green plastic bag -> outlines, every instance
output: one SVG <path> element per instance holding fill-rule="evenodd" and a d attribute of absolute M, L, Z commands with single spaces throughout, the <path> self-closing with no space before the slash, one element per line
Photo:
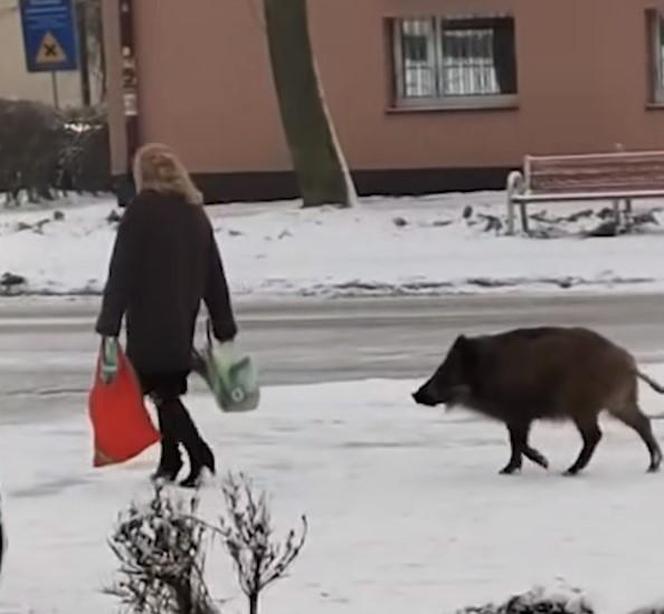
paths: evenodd
<path fill-rule="evenodd" d="M 227 412 L 243 412 L 255 410 L 258 406 L 260 398 L 260 393 L 256 368 L 250 356 L 238 356 L 235 349 L 233 342 L 220 343 L 212 337 L 210 322 L 207 326 L 207 345 L 203 352 L 194 351 L 194 370 L 200 373 L 207 383 L 214 396 L 217 403 L 221 410 Z"/>

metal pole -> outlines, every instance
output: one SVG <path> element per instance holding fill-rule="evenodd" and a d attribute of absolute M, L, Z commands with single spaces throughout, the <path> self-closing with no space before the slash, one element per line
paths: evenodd
<path fill-rule="evenodd" d="M 139 146 L 139 112 L 138 99 L 139 93 L 137 63 L 134 36 L 134 27 L 133 12 L 134 0 L 120 0 L 120 31 L 123 67 L 123 89 L 126 139 L 127 147 L 127 178 L 134 192 L 131 168 L 134 155 Z"/>
<path fill-rule="evenodd" d="M 91 89 L 89 67 L 88 40 L 88 14 L 86 2 L 82 2 L 77 5 L 77 17 L 79 40 L 79 48 L 81 88 L 81 97 L 83 106 L 88 108 L 91 104 Z"/>
<path fill-rule="evenodd" d="M 56 109 L 60 109 L 59 95 L 58 88 L 57 75 L 57 71 L 51 71 L 51 75 L 53 95 L 54 105 Z"/>

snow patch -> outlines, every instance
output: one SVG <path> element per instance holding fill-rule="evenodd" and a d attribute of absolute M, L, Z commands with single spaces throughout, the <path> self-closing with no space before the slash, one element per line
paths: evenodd
<path fill-rule="evenodd" d="M 488 604 L 483 606 L 466 608 L 457 611 L 457 614 L 594 614 L 594 609 L 579 589 L 563 588 L 554 590 L 550 590 L 543 587 L 537 587 L 526 593 L 513 596 L 501 605 Z"/>
<path fill-rule="evenodd" d="M 420 408 L 408 398 L 417 382 L 372 380 L 351 383 L 265 388 L 259 411 L 242 415 L 221 414 L 210 397 L 193 395 L 188 400 L 201 430 L 217 453 L 220 469 L 244 470 L 272 495 L 275 526 L 290 527 L 305 512 L 311 526 L 307 545 L 288 578 L 265 593 L 263 607 L 272 614 L 364 614 L 375 611 L 384 614 L 454 612 L 470 604 L 499 602 L 532 586 L 550 587 L 547 592 L 535 591 L 516 603 L 537 604 L 550 597 L 574 611 L 578 595 L 560 597 L 560 582 L 582 587 L 599 613 L 623 614 L 661 597 L 661 511 L 664 501 L 661 475 L 646 475 L 647 452 L 633 432 L 611 420 L 603 423 L 604 438 L 587 472 L 573 480 L 559 475 L 579 451 L 580 441 L 573 425 L 537 424 L 531 439 L 552 460 L 550 473 L 528 464 L 520 476 L 508 478 L 495 474 L 509 454 L 504 426 L 458 414 Z M 3 567 L 0 613 L 117 612 L 118 603 L 100 590 L 113 580 L 117 564 L 106 543 L 120 511 L 151 494 L 148 476 L 158 457 L 154 448 L 127 465 L 93 470 L 91 438 L 83 392 L 69 412 L 24 422 L 0 415 L 3 438 L 0 459 L 3 511 L 10 546 Z M 228 600 L 224 611 L 242 612 L 244 604 L 228 560 L 213 553 L 208 562 L 213 595 Z M 210 484 L 202 493 L 200 513 L 208 522 L 216 522 L 223 505 L 218 485 Z M 648 414 L 660 412 L 662 398 L 643 387 L 642 405 Z M 664 365 L 647 366 L 653 377 L 664 377 Z M 659 439 L 664 438 L 664 420 L 652 422 Z M 45 401 L 35 395 L 35 406 Z"/>
<path fill-rule="evenodd" d="M 428 295 L 489 292 L 664 291 L 664 243 L 660 227 L 664 214 L 648 202 L 639 204 L 636 216 L 644 220 L 635 234 L 600 238 L 584 238 L 603 218 L 602 208 L 588 209 L 586 203 L 552 205 L 544 211 L 533 207 L 532 224 L 535 236 L 550 238 L 504 237 L 505 196 L 501 191 L 408 198 L 364 198 L 356 208 L 342 210 L 332 207 L 300 210 L 298 201 L 218 206 L 208 208 L 224 258 L 231 288 L 236 295 L 345 296 Z M 93 294 L 102 292 L 116 226 L 112 199 L 53 204 L 66 215 L 56 220 L 42 210 L 7 210 L 0 213 L 0 276 L 7 273 L 24 277 L 28 283 L 20 291 L 35 294 Z"/>

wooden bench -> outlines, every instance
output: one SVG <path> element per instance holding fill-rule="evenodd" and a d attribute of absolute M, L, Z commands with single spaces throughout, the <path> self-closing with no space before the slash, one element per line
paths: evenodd
<path fill-rule="evenodd" d="M 517 170 L 509 175 L 507 183 L 508 221 L 508 234 L 512 235 L 515 231 L 515 209 L 519 205 L 523 232 L 529 232 L 526 204 L 536 202 L 597 201 L 612 201 L 616 216 L 616 221 L 620 223 L 620 201 L 626 201 L 625 213 L 628 217 L 631 212 L 631 200 L 664 196 L 664 151 L 627 152 L 619 151 L 614 153 L 559 156 L 525 156 L 523 173 Z"/>

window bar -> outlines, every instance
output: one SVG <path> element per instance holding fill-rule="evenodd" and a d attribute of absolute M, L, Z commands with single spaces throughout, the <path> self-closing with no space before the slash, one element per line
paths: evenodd
<path fill-rule="evenodd" d="M 423 23 L 423 27 L 426 43 L 426 62 L 423 67 L 423 71 L 426 76 L 426 96 L 432 96 L 434 88 L 432 64 L 435 58 L 433 46 L 433 35 L 432 20 L 429 19 Z"/>
<path fill-rule="evenodd" d="M 486 83 L 485 82 L 484 93 L 496 93 L 496 89 L 494 81 L 495 67 L 497 61 L 493 51 L 494 47 L 494 43 L 495 31 L 490 30 L 486 39 L 486 58 L 484 71 Z"/>
<path fill-rule="evenodd" d="M 485 82 L 483 90 L 484 93 L 494 93 L 493 76 L 493 71 L 495 64 L 495 60 L 493 52 L 493 30 L 486 39 L 486 58 L 484 62 L 483 73 L 485 78 Z"/>
<path fill-rule="evenodd" d="M 441 19 L 439 23 L 439 31 L 438 35 L 440 42 L 440 56 L 439 61 L 440 83 L 440 95 L 444 97 L 448 92 L 449 84 L 448 65 L 448 58 L 449 48 L 445 34 L 445 20 Z"/>
<path fill-rule="evenodd" d="M 444 75 L 443 54 L 442 27 L 443 19 L 434 19 L 432 22 L 432 27 L 433 31 L 432 35 L 433 41 L 433 61 L 434 97 L 440 97 L 444 95 Z"/>
<path fill-rule="evenodd" d="M 467 32 L 466 32 L 459 35 L 460 51 L 462 58 L 462 62 L 464 77 L 464 89 L 463 94 L 466 95 L 472 94 L 473 86 L 473 70 L 472 61 L 470 57 L 470 47 L 472 44 L 472 38 L 467 37 Z"/>
<path fill-rule="evenodd" d="M 419 97 L 422 93 L 423 83 L 421 68 L 419 62 L 411 60 L 411 69 L 413 72 L 415 79 L 415 96 Z M 412 47 L 414 42 L 421 33 L 421 21 L 414 21 L 411 33 L 411 37 L 410 42 Z M 413 56 L 415 53 L 415 49 L 411 48 L 410 52 Z"/>
<path fill-rule="evenodd" d="M 481 92 L 482 86 L 482 73 L 483 69 L 482 64 L 482 57 L 484 42 L 480 31 L 476 32 L 472 32 L 470 38 L 472 42 L 473 51 L 471 53 L 471 59 L 473 75 L 474 76 L 472 93 L 473 95 Z"/>
<path fill-rule="evenodd" d="M 471 90 L 470 94 L 473 95 L 477 93 L 479 86 L 479 76 L 480 66 L 478 60 L 482 45 L 481 37 L 477 31 L 468 30 L 469 52 L 469 59 L 471 66 L 472 79 L 471 82 Z"/>
<path fill-rule="evenodd" d="M 492 47 L 493 37 L 493 31 L 489 30 L 483 37 L 483 50 L 481 63 L 482 69 L 482 82 L 480 86 L 480 92 L 483 94 L 488 94 L 493 93 L 492 74 L 492 67 L 495 61 L 493 57 Z"/>
<path fill-rule="evenodd" d="M 414 62 L 416 78 L 416 92 L 418 97 L 422 97 L 425 86 L 425 77 L 422 62 L 419 58 Z M 414 41 L 417 41 L 417 45 L 419 46 L 419 38 L 423 33 L 424 29 L 421 21 L 417 21 L 415 28 L 415 36 Z M 414 54 L 419 53 L 419 49 L 413 51 Z"/>
<path fill-rule="evenodd" d="M 657 86 L 659 99 L 662 103 L 664 96 L 664 16 L 662 13 L 658 13 L 657 24 L 657 38 L 659 54 L 658 52 L 657 72 L 658 80 Z"/>
<path fill-rule="evenodd" d="M 404 20 L 400 23 L 402 24 L 401 29 L 402 55 L 404 79 L 404 95 L 407 97 L 412 95 L 412 90 L 411 73 L 408 61 L 408 21 Z"/>
<path fill-rule="evenodd" d="M 408 95 L 408 75 L 406 59 L 405 36 L 406 21 L 400 18 L 396 23 L 395 30 L 395 37 L 398 47 L 399 71 L 400 83 L 398 84 L 399 88 L 399 95 L 405 99 Z"/>
<path fill-rule="evenodd" d="M 448 85 L 448 94 L 453 95 L 459 92 L 462 87 L 460 80 L 461 74 L 459 73 L 457 56 L 456 44 L 453 36 L 448 33 L 446 37 L 446 41 L 448 49 L 448 57 L 446 65 L 447 76 L 449 80 Z"/>
<path fill-rule="evenodd" d="M 438 93 L 438 88 L 436 71 L 437 61 L 436 28 L 436 19 L 432 18 L 429 18 L 426 23 L 427 27 L 427 65 L 428 87 L 427 96 L 437 97 Z"/>

